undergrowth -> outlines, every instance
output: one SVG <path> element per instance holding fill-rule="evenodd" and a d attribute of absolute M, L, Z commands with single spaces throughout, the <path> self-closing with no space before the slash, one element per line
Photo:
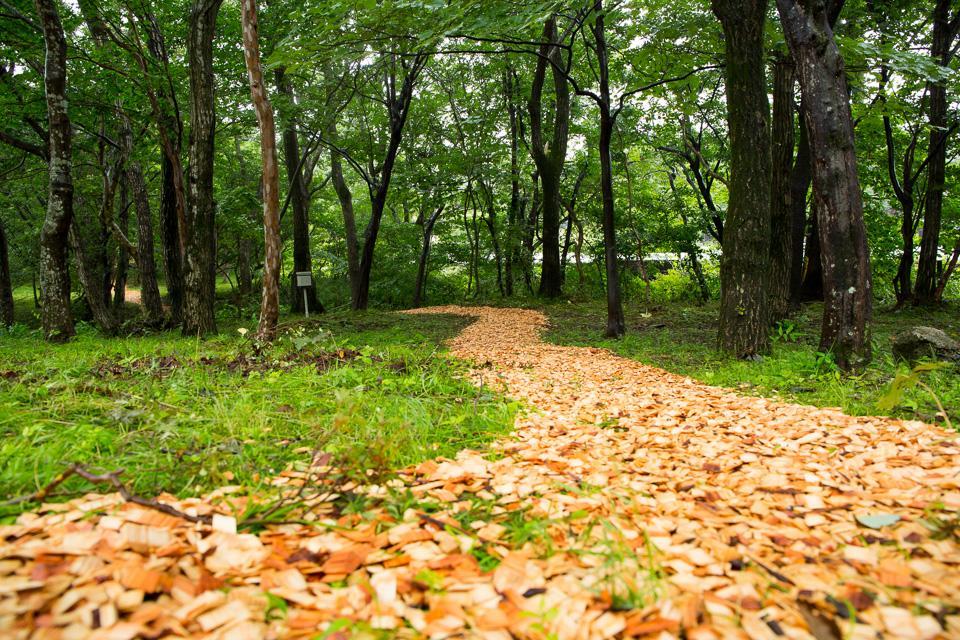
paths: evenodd
<path fill-rule="evenodd" d="M 511 428 L 515 405 L 487 389 L 475 387 L 461 377 L 465 366 L 445 356 L 441 343 L 462 329 L 467 320 L 453 316 L 339 312 L 288 324 L 275 345 L 260 352 L 241 330 L 255 326 L 249 321 L 220 319 L 220 335 L 202 341 L 169 331 L 136 337 L 104 338 L 91 328 L 81 327 L 77 339 L 65 345 L 46 344 L 37 332 L 20 325 L 0 338 L 0 495 L 7 499 L 41 489 L 72 462 L 107 471 L 124 469 L 123 478 L 132 491 L 148 496 L 167 491 L 184 497 L 233 483 L 255 488 L 291 464 L 309 461 L 318 448 L 334 454 L 361 475 L 400 467 L 439 455 L 452 456 L 462 448 L 477 448 Z M 75 477 L 56 490 L 58 499 L 93 489 Z"/>

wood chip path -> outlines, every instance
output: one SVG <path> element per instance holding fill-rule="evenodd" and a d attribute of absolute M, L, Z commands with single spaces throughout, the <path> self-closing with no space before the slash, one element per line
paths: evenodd
<path fill-rule="evenodd" d="M 517 419 L 515 436 L 497 443 L 494 456 L 465 451 L 454 460 L 428 461 L 394 479 L 417 497 L 403 513 L 384 507 L 362 515 L 337 515 L 327 497 L 317 497 L 301 517 L 313 524 L 276 524 L 253 533 L 236 531 L 232 516 L 253 499 L 234 486 L 202 498 L 163 501 L 196 517 L 218 513 L 211 524 L 195 524 L 130 503 L 115 494 L 90 496 L 23 515 L 15 525 L 0 527 L 0 638 L 265 638 L 364 637 L 507 638 L 807 639 L 960 638 L 960 545 L 954 528 L 960 503 L 960 445 L 956 435 L 922 423 L 863 417 L 734 394 L 594 349 L 546 345 L 538 337 L 547 320 L 537 312 L 513 309 L 444 307 L 426 311 L 472 315 L 477 320 L 450 343 L 453 355 L 473 361 L 476 382 L 503 390 L 532 408 Z M 289 470 L 274 481 L 291 493 L 315 477 L 312 471 Z M 385 487 L 353 488 L 379 496 Z"/>

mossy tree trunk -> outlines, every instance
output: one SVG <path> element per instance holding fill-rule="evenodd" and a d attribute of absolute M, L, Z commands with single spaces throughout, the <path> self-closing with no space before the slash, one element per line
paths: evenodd
<path fill-rule="evenodd" d="M 40 236 L 40 260 L 41 316 L 44 335 L 51 341 L 67 341 L 75 334 L 74 322 L 70 304 L 70 277 L 68 261 L 69 234 L 73 218 L 73 193 L 71 131 L 66 94 L 67 45 L 56 4 L 53 0 L 35 0 L 35 6 L 43 32 L 45 47 L 44 87 L 47 107 L 49 135 L 48 146 L 49 168 L 47 210 Z"/>

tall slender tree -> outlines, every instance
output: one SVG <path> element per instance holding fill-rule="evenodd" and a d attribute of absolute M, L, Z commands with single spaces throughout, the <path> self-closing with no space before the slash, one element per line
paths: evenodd
<path fill-rule="evenodd" d="M 278 106 L 282 124 L 283 155 L 289 191 L 289 200 L 292 213 L 293 247 L 293 262 L 294 270 L 291 274 L 291 309 L 295 312 L 304 312 L 304 299 L 301 289 L 297 287 L 296 272 L 313 272 L 310 244 L 310 221 L 309 217 L 310 197 L 303 171 L 305 158 L 301 156 L 297 123 L 295 115 L 296 99 L 293 86 L 283 67 L 278 67 L 273 72 L 278 93 L 283 95 L 286 111 Z M 322 311 L 322 307 L 318 303 L 315 284 L 306 289 L 308 307 L 315 312 Z"/>
<path fill-rule="evenodd" d="M 940 236 L 946 175 L 947 141 L 953 130 L 948 123 L 947 81 L 944 77 L 927 82 L 928 103 L 929 149 L 926 198 L 923 216 L 923 224 L 915 290 L 915 303 L 927 305 L 939 302 L 936 293 L 938 289 L 940 253 Z M 960 7 L 955 0 L 936 0 L 932 17 L 933 26 L 931 56 L 937 65 L 947 69 L 957 51 L 956 43 L 960 30 Z"/>
<path fill-rule="evenodd" d="M 539 295 L 552 298 L 561 295 L 562 280 L 560 256 L 560 223 L 562 204 L 560 190 L 567 146 L 570 116 L 570 88 L 562 70 L 556 16 L 551 16 L 545 23 L 539 53 L 537 57 L 528 108 L 530 127 L 530 149 L 540 177 L 542 192 L 541 217 L 542 221 L 541 244 L 542 262 Z M 553 111 L 552 134 L 550 140 L 545 139 L 543 122 L 544 86 L 548 65 L 553 79 Z"/>
<path fill-rule="evenodd" d="M 261 341 L 271 341 L 276 335 L 279 313 L 280 253 L 281 249 L 279 218 L 279 171 L 276 144 L 276 131 L 273 111 L 264 83 L 260 56 L 257 5 L 256 0 L 241 0 L 243 45 L 251 96 L 260 132 L 262 175 L 263 217 L 265 251 L 261 306 L 257 335 Z"/>

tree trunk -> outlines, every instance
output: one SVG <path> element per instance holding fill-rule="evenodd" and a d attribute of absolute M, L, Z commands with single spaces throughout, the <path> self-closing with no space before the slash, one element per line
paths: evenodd
<path fill-rule="evenodd" d="M 151 326 L 159 326 L 163 324 L 163 313 L 162 302 L 157 281 L 157 272 L 154 254 L 154 242 L 152 217 L 146 183 L 141 165 L 132 155 L 133 147 L 133 139 L 129 119 L 123 111 L 119 111 L 121 152 L 126 169 L 126 177 L 136 214 L 138 234 L 137 249 L 137 263 L 140 279 L 140 302 L 146 323 Z"/>
<path fill-rule="evenodd" d="M 163 69 L 166 86 L 160 85 L 155 96 L 148 90 L 162 152 L 161 165 L 161 176 L 162 186 L 159 215 L 167 293 L 170 309 L 170 323 L 174 326 L 182 324 L 185 292 L 184 271 L 184 253 L 186 245 L 187 220 L 187 210 L 185 178 L 181 159 L 183 126 L 181 114 L 169 70 L 169 56 L 166 49 L 164 37 L 154 16 L 147 12 L 142 21 L 147 37 L 148 49 L 157 66 Z M 145 70 L 145 80 L 149 85 L 150 79 Z"/>
<path fill-rule="evenodd" d="M 118 256 L 113 287 L 113 307 L 119 313 L 124 307 L 130 257 L 131 253 L 123 241 L 118 243 Z M 129 234 L 129 209 L 130 205 L 126 177 L 122 176 L 119 183 L 120 200 L 118 228 L 126 238 Z"/>
<path fill-rule="evenodd" d="M 49 126 L 49 168 L 47 210 L 40 236 L 40 272 L 42 329 L 47 340 L 58 342 L 66 341 L 76 334 L 70 303 L 70 277 L 68 261 L 68 238 L 73 219 L 73 199 L 71 125 L 67 111 L 66 82 L 67 65 L 66 60 L 67 44 L 54 0 L 35 0 L 35 6 L 43 31 L 45 50 L 44 84 Z"/>
<path fill-rule="evenodd" d="M 92 225 L 83 225 L 80 220 L 75 216 L 69 232 L 69 239 L 79 280 L 94 323 L 104 334 L 111 335 L 116 333 L 118 326 L 110 303 L 108 303 L 101 271 L 101 261 L 99 257 L 102 250 L 102 246 L 98 228 L 91 229 Z M 94 230 L 98 236 L 92 240 L 88 237 Z"/>
<path fill-rule="evenodd" d="M 809 139 L 803 115 L 804 106 L 801 101 L 799 116 L 799 138 L 796 158 L 792 170 L 790 181 L 791 229 L 790 294 L 791 304 L 795 306 L 801 302 L 804 270 L 804 245 L 807 222 L 807 196 L 812 178 Z"/>
<path fill-rule="evenodd" d="M 347 261 L 348 277 L 351 294 L 351 308 L 357 308 L 359 298 L 360 282 L 359 245 L 356 228 L 356 221 L 351 192 L 348 185 L 344 179 L 340 155 L 336 150 L 330 150 L 331 180 L 338 197 L 344 223 Z M 335 137 L 335 128 L 331 132 Z"/>
<path fill-rule="evenodd" d="M 491 240 L 497 273 L 497 284 L 499 293 L 503 298 L 506 294 L 504 285 L 503 260 L 496 222 L 496 207 L 492 190 L 481 180 L 479 186 L 480 190 L 483 195 L 487 214 L 484 218 Z"/>
<path fill-rule="evenodd" d="M 8 241 L 4 226 L 0 222 L 0 324 L 6 327 L 10 327 L 15 321 L 12 281 L 9 262 L 8 247 Z"/>
<path fill-rule="evenodd" d="M 262 171 L 263 215 L 265 253 L 260 316 L 257 336 L 260 341 L 272 341 L 276 335 L 279 313 L 280 256 L 281 248 L 279 218 L 279 175 L 274 114 L 263 80 L 259 44 L 257 5 L 255 0 L 241 0 L 243 47 L 252 101 L 256 114 L 260 135 Z"/>
<path fill-rule="evenodd" d="M 810 206 L 809 226 L 805 240 L 805 255 L 799 299 L 804 302 L 823 301 L 823 281 L 822 254 L 820 245 L 818 204 L 814 201 Z"/>
<path fill-rule="evenodd" d="M 814 196 L 818 219 L 825 300 L 820 349 L 832 352 L 838 365 L 845 369 L 865 365 L 870 359 L 869 323 L 872 315 L 872 290 L 869 256 L 857 166 L 849 94 L 844 63 L 836 44 L 830 24 L 829 8 L 823 0 L 776 0 L 789 48 L 796 63 L 802 93 L 813 161 Z"/>
<path fill-rule="evenodd" d="M 237 243 L 237 272 L 238 294 L 244 299 L 252 293 L 253 289 L 253 279 L 250 256 L 253 250 L 252 244 L 247 237 L 241 234 L 238 238 Z"/>
<path fill-rule="evenodd" d="M 927 82 L 929 106 L 928 122 L 930 130 L 926 201 L 923 214 L 923 223 L 914 299 L 917 305 L 931 305 L 939 302 L 935 296 L 939 275 L 938 270 L 940 263 L 940 236 L 947 152 L 947 141 L 950 131 L 947 127 L 948 104 L 946 79 Z M 956 5 L 954 0 L 936 0 L 933 16 L 933 30 L 931 56 L 937 64 L 945 68 L 949 66 L 953 56 L 953 44 L 960 29 L 960 7 L 951 18 L 950 7 Z"/>
<path fill-rule="evenodd" d="M 429 218 L 425 221 L 423 231 L 423 241 L 418 266 L 413 303 L 413 307 L 418 308 L 423 305 L 425 298 L 425 292 L 427 273 L 427 266 L 428 262 L 432 236 L 434 227 L 444 209 L 444 205 L 440 205 Z"/>
<path fill-rule="evenodd" d="M 790 299 L 793 221 L 791 179 L 793 164 L 794 140 L 794 90 L 795 80 L 792 60 L 779 55 L 774 63 L 774 82 L 771 142 L 772 171 L 771 194 L 771 233 L 769 278 L 770 320 L 775 321 L 786 317 L 789 311 Z"/>
<path fill-rule="evenodd" d="M 280 109 L 283 123 L 282 134 L 284 160 L 290 192 L 290 202 L 292 213 L 294 272 L 291 276 L 291 310 L 296 313 L 304 313 L 304 302 L 303 289 L 296 286 L 296 272 L 312 272 L 312 260 L 310 248 L 309 209 L 309 194 L 303 174 L 296 121 L 292 114 L 295 103 L 295 97 L 292 85 L 286 77 L 284 67 L 278 67 L 274 72 L 278 92 L 284 96 L 292 112 L 285 116 Z M 319 312 L 323 310 L 316 297 L 316 284 L 306 289 L 309 309 Z"/>
<path fill-rule="evenodd" d="M 187 240 L 184 264 L 185 294 L 184 298 L 183 331 L 184 335 L 201 335 L 216 332 L 214 309 L 216 290 L 216 247 L 215 206 L 213 196 L 215 122 L 215 81 L 213 67 L 213 45 L 217 16 L 222 0 L 193 0 L 189 18 L 187 45 L 190 85 L 189 188 L 189 203 L 187 221 Z"/>
<path fill-rule="evenodd" d="M 413 96 L 415 86 L 421 72 L 428 59 L 427 54 L 418 52 L 412 61 L 403 60 L 402 65 L 406 72 L 401 85 L 401 89 L 397 93 L 396 60 L 389 66 L 390 70 L 385 76 L 385 87 L 390 125 L 390 136 L 385 157 L 375 184 L 371 186 L 371 217 L 364 234 L 364 240 L 359 263 L 359 281 L 353 305 L 354 310 L 364 310 L 368 307 L 370 282 L 376 246 L 391 180 Z"/>
<path fill-rule="evenodd" d="M 626 329 L 621 297 L 618 252 L 616 236 L 615 206 L 611 146 L 616 117 L 612 112 L 609 82 L 609 64 L 605 30 L 605 16 L 602 0 L 596 0 L 594 5 L 595 17 L 591 30 L 593 35 L 599 75 L 599 100 L 597 104 L 600 113 L 599 130 L 599 152 L 601 175 L 602 220 L 606 281 L 606 292 L 607 314 L 605 336 L 618 339 L 625 334 Z"/>
<path fill-rule="evenodd" d="M 570 114 L 570 95 L 566 78 L 558 67 L 562 64 L 555 16 L 551 17 L 545 24 L 528 106 L 530 121 L 531 141 L 530 150 L 539 173 L 542 188 L 541 277 L 538 294 L 552 299 L 561 295 L 562 279 L 560 259 L 560 223 L 562 202 L 560 193 L 561 181 L 566 152 Z M 553 79 L 555 105 L 551 141 L 544 141 L 543 130 L 542 98 L 547 65 L 550 65 Z"/>
<path fill-rule="evenodd" d="M 183 320 L 184 290 L 183 263 L 179 240 L 179 224 L 177 215 L 176 186 L 174 179 L 175 167 L 165 154 L 161 161 L 161 178 L 162 188 L 160 202 L 159 218 L 163 252 L 167 297 L 170 307 L 170 323 L 175 326 L 181 324 Z"/>
<path fill-rule="evenodd" d="M 522 262 L 525 285 L 529 293 L 533 296 L 533 260 L 535 249 L 535 237 L 541 209 L 541 191 L 539 185 L 539 172 L 535 171 L 532 176 L 533 186 L 533 195 L 530 210 L 524 221 L 524 225 L 522 241 Z"/>
<path fill-rule="evenodd" d="M 721 270 L 721 301 L 719 335 L 719 349 L 741 358 L 750 358 L 769 351 L 769 304 L 767 290 L 770 253 L 771 168 L 769 114 L 764 61 L 764 34 L 767 0 L 712 0 L 713 10 L 723 25 L 726 55 L 725 76 L 728 120 L 731 153 L 728 209 L 724 225 Z"/>
<path fill-rule="evenodd" d="M 512 69 L 508 68 L 505 75 L 505 93 L 510 126 L 510 141 L 511 193 L 509 206 L 507 232 L 507 246 L 505 260 L 505 292 L 507 296 L 514 296 L 514 265 L 519 255 L 519 249 L 521 230 L 520 170 L 519 163 L 519 117 L 515 94 L 516 84 L 515 74 Z"/>

